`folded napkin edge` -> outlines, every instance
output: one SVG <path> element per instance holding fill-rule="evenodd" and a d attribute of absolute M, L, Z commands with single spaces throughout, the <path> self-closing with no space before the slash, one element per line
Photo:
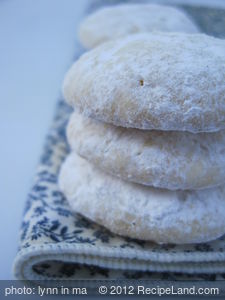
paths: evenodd
<path fill-rule="evenodd" d="M 103 247 L 99 247 L 91 245 L 84 245 L 80 244 L 74 245 L 46 244 L 44 245 L 36 245 L 20 250 L 15 258 L 13 266 L 13 271 L 15 278 L 25 280 L 29 279 L 38 280 L 44 279 L 40 275 L 36 274 L 32 268 L 35 264 L 42 263 L 46 261 L 56 260 L 68 263 L 76 263 L 88 265 L 94 265 L 107 268 L 126 270 L 152 271 L 159 272 L 167 271 L 192 273 L 223 273 L 225 266 L 225 252 L 213 252 L 187 253 L 183 252 L 179 253 L 164 253 L 148 251 L 129 249 L 120 249 Z"/>

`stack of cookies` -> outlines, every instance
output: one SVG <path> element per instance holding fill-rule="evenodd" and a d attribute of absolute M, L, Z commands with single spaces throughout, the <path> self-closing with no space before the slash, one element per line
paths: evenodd
<path fill-rule="evenodd" d="M 94 42 L 94 33 L 90 42 L 90 46 L 98 44 L 100 39 L 105 42 L 81 56 L 74 64 L 66 75 L 63 88 L 66 101 L 75 108 L 67 128 L 67 137 L 72 151 L 62 166 L 59 179 L 60 187 L 68 199 L 71 209 L 104 226 L 115 233 L 133 238 L 153 241 L 157 243 L 201 243 L 215 239 L 225 234 L 225 41 L 199 33 L 143 32 L 120 36 L 110 41 L 98 37 Z M 109 27 L 107 21 L 103 33 Z M 92 21 L 94 16 L 89 16 Z"/>

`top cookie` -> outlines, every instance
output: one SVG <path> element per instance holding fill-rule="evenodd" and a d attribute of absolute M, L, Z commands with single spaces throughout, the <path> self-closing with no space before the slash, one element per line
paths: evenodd
<path fill-rule="evenodd" d="M 82 44 L 87 48 L 92 48 L 104 42 L 130 34 L 155 31 L 154 30 L 166 32 L 180 32 L 195 33 L 199 31 L 197 27 L 185 13 L 178 9 L 166 6 L 147 4 L 127 4 L 121 5 L 105 7 L 87 17 L 81 24 L 79 30 L 79 37 Z"/>
<path fill-rule="evenodd" d="M 160 33 L 141 34 L 131 35 L 124 38 L 105 43 L 83 55 L 72 67 L 66 75 L 63 88 L 65 99 L 80 112 L 84 112 L 87 116 L 125 127 L 131 127 L 143 129 L 171 130 L 196 132 L 212 132 L 225 128 L 225 40 L 215 38 L 202 34 Z"/>

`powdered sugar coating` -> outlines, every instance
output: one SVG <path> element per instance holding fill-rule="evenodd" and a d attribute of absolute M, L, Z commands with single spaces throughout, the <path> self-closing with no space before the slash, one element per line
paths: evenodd
<path fill-rule="evenodd" d="M 177 244 L 206 242 L 217 238 L 221 236 L 225 233 L 225 193 L 224 186 L 216 188 L 198 191 L 171 191 L 146 187 L 141 185 L 129 183 L 103 173 L 95 168 L 85 160 L 73 153 L 66 160 L 60 172 L 59 181 L 60 188 L 66 196 L 73 211 L 77 212 L 98 223 L 118 234 L 134 238 L 146 240 L 151 240 L 157 243 L 173 243 Z"/>
<path fill-rule="evenodd" d="M 201 189 L 216 186 L 225 183 L 225 131 L 213 133 L 202 133 L 196 134 L 185 132 L 181 132 L 145 131 L 137 129 L 130 129 L 119 127 L 91 119 L 74 112 L 71 117 L 67 129 L 67 138 L 72 149 L 105 171 L 125 180 L 156 187 L 165 188 L 173 190 L 180 189 Z"/>
<path fill-rule="evenodd" d="M 176 8 L 162 5 L 148 4 L 124 4 L 108 7 L 103 7 L 87 17 L 81 24 L 79 30 L 79 37 L 82 44 L 87 48 L 92 48 L 104 42 L 130 34 L 155 31 L 172 32 L 178 32 L 197 33 L 199 30 L 192 20 L 182 11 Z"/>
<path fill-rule="evenodd" d="M 194 133 L 201 132 L 211 132 L 225 129 L 225 40 L 213 38 L 203 34 L 155 33 L 131 35 L 119 40 L 105 43 L 83 55 L 70 69 L 65 78 L 63 88 L 65 99 L 73 106 L 88 116 L 116 125 L 144 129 L 170 130 L 189 131 Z"/>

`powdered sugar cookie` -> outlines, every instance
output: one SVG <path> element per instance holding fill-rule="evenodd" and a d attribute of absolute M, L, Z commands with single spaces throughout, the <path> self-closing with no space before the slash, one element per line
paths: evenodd
<path fill-rule="evenodd" d="M 77 113 L 73 113 L 67 128 L 67 137 L 72 149 L 105 171 L 123 179 L 146 185 L 174 190 L 179 189 L 201 189 L 216 186 L 225 183 L 225 131 L 213 133 L 202 133 L 196 134 L 185 132 L 172 131 L 174 132 L 153 131 L 123 128 L 100 122 Z"/>
<path fill-rule="evenodd" d="M 95 168 L 85 160 L 73 153 L 66 160 L 60 172 L 59 182 L 60 188 L 66 196 L 69 202 L 71 209 L 104 226 L 115 233 L 133 238 L 155 241 L 157 243 L 173 243 L 177 244 L 206 242 L 217 238 L 221 236 L 225 233 L 225 193 L 224 186 L 216 188 L 198 191 L 171 191 L 152 188 L 136 184 L 128 183 L 103 173 Z"/>
<path fill-rule="evenodd" d="M 173 7 L 150 4 L 126 4 L 122 5 L 118 5 L 109 7 L 105 7 L 88 16 L 81 24 L 79 30 L 79 37 L 82 44 L 87 48 L 92 48 L 102 43 L 116 38 L 123 37 L 129 34 L 154 31 L 154 30 L 166 32 L 180 32 L 195 33 L 199 31 L 197 27 L 191 19 L 182 11 Z"/>
<path fill-rule="evenodd" d="M 63 88 L 65 99 L 69 103 L 88 116 L 116 125 L 143 129 L 174 130 L 196 132 L 205 132 L 217 131 L 225 128 L 225 40 L 215 38 L 202 34 L 158 33 L 131 35 L 125 38 L 103 44 L 83 55 L 72 67 L 66 75 Z"/>

